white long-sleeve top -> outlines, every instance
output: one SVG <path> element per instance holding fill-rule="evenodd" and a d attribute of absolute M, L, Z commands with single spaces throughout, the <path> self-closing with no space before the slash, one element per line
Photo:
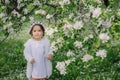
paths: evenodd
<path fill-rule="evenodd" d="M 32 38 L 28 40 L 24 45 L 25 46 L 24 53 L 25 58 L 27 61 L 27 67 L 26 74 L 28 79 L 30 80 L 32 78 L 30 77 L 37 78 L 49 78 L 52 73 L 52 64 L 50 60 L 46 59 L 45 55 L 46 56 L 48 54 L 52 54 L 50 51 L 50 43 L 48 39 L 47 38 L 43 38 L 39 41 L 36 41 Z M 33 57 L 35 61 L 32 65 L 30 62 Z"/>

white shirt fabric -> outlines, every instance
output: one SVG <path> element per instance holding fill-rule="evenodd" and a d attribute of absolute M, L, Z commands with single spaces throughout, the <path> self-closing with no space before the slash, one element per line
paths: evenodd
<path fill-rule="evenodd" d="M 30 77 L 37 78 L 49 78 L 52 73 L 52 65 L 51 61 L 45 58 L 46 55 L 48 54 L 52 54 L 50 51 L 50 43 L 48 39 L 46 38 L 42 38 L 40 41 L 36 41 L 32 38 L 28 40 L 24 45 L 25 46 L 24 53 L 25 58 L 27 61 L 27 75 L 26 73 L 27 77 L 28 79 L 29 77 L 29 80 L 32 78 Z M 33 57 L 35 61 L 33 64 L 30 64 L 30 61 Z"/>

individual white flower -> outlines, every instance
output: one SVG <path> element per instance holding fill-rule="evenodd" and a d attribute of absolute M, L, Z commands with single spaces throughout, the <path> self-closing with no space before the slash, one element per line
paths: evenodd
<path fill-rule="evenodd" d="M 94 37 L 92 36 L 94 35 L 90 34 L 84 38 L 84 41 L 89 41 L 87 40 Z"/>
<path fill-rule="evenodd" d="M 70 0 L 62 0 L 64 1 L 60 1 L 59 4 L 61 5 L 62 9 L 65 4 L 70 4 Z"/>
<path fill-rule="evenodd" d="M 88 19 L 90 17 L 90 13 L 86 13 L 85 15 Z"/>
<path fill-rule="evenodd" d="M 102 25 L 102 27 L 109 28 L 110 28 L 112 24 L 111 23 L 111 19 L 113 18 L 114 19 L 113 15 L 110 19 L 109 21 L 108 19 L 106 20 L 99 19 L 98 22 L 98 27 Z"/>
<path fill-rule="evenodd" d="M 58 31 L 57 27 L 53 28 L 46 28 L 46 34 L 52 37 L 54 36 L 52 35 L 56 32 L 58 32 Z"/>
<path fill-rule="evenodd" d="M 7 7 L 5 6 L 1 6 L 1 9 L 5 9 Z"/>
<path fill-rule="evenodd" d="M 70 0 L 63 0 L 63 3 L 66 4 L 70 4 Z"/>
<path fill-rule="evenodd" d="M 63 42 L 63 38 L 62 37 L 58 37 L 60 38 L 57 38 L 57 43 L 62 43 Z"/>
<path fill-rule="evenodd" d="M 84 20 L 83 18 L 84 22 L 89 23 L 90 21 L 90 17 L 91 13 L 89 12 L 85 14 L 84 15 Z"/>
<path fill-rule="evenodd" d="M 9 0 L 5 0 L 5 3 L 8 4 L 11 2 Z"/>
<path fill-rule="evenodd" d="M 70 56 L 74 56 L 75 55 L 70 49 L 67 53 L 68 58 Z"/>
<path fill-rule="evenodd" d="M 24 14 L 28 14 L 28 9 L 24 8 L 26 9 L 23 10 Z"/>
<path fill-rule="evenodd" d="M 107 33 L 101 33 L 99 36 L 99 37 L 102 41 L 103 43 L 108 41 L 110 38 Z"/>
<path fill-rule="evenodd" d="M 100 17 L 98 20 L 98 24 L 97 27 L 101 26 L 104 21 L 104 19 L 103 21 Z"/>
<path fill-rule="evenodd" d="M 57 52 L 58 48 L 56 46 L 52 46 L 51 44 L 51 48 L 50 48 L 52 52 Z"/>
<path fill-rule="evenodd" d="M 18 12 L 17 17 L 20 18 L 21 14 L 20 15 Z"/>
<path fill-rule="evenodd" d="M 41 5 L 40 1 L 38 0 L 36 1 L 34 1 L 33 5 L 37 6 Z"/>
<path fill-rule="evenodd" d="M 62 27 L 64 32 L 68 31 L 68 29 L 71 30 L 73 29 L 73 26 L 68 22 L 64 24 L 63 27 Z"/>
<path fill-rule="evenodd" d="M 46 11 L 41 9 L 36 11 L 35 10 L 35 14 L 40 14 L 45 15 L 46 13 Z"/>
<path fill-rule="evenodd" d="M 21 15 L 14 9 L 12 12 L 12 15 L 13 13 L 15 17 L 17 14 L 18 19 Z"/>
<path fill-rule="evenodd" d="M 64 1 L 60 1 L 59 4 L 63 6 L 63 5 L 68 4 L 70 4 L 70 0 L 62 0 Z"/>
<path fill-rule="evenodd" d="M 25 21 L 26 17 L 24 15 L 21 20 L 21 21 Z"/>
<path fill-rule="evenodd" d="M 11 22 L 9 22 L 8 26 L 12 26 L 14 24 Z"/>
<path fill-rule="evenodd" d="M 102 58 L 103 60 L 105 58 L 107 54 L 105 53 L 108 52 L 104 49 L 102 50 L 100 50 L 96 52 L 96 56 L 98 56 Z"/>
<path fill-rule="evenodd" d="M 17 3 L 19 4 L 24 0 L 17 0 Z"/>
<path fill-rule="evenodd" d="M 82 42 L 78 41 L 75 41 L 74 43 L 75 47 L 82 48 L 83 44 L 82 46 Z"/>
<path fill-rule="evenodd" d="M 57 62 L 56 68 L 58 68 L 56 69 L 60 71 L 60 75 L 61 74 L 65 75 L 66 73 L 66 67 L 65 62 Z"/>
<path fill-rule="evenodd" d="M 83 26 L 83 22 L 81 21 L 76 21 L 74 25 L 74 29 L 76 29 L 77 30 L 82 28 Z"/>
<path fill-rule="evenodd" d="M 90 12 L 93 12 L 94 10 L 94 8 L 91 4 L 89 7 Z"/>
<path fill-rule="evenodd" d="M 96 1 L 94 2 L 101 3 L 101 0 L 93 0 Z"/>
<path fill-rule="evenodd" d="M 14 15 L 19 13 L 14 9 L 12 12 Z"/>
<path fill-rule="evenodd" d="M 56 44 L 55 40 L 54 42 L 51 43 L 50 49 L 52 52 L 56 52 L 58 49 L 59 48 L 55 46 Z"/>
<path fill-rule="evenodd" d="M 106 21 L 103 22 L 102 25 L 107 28 L 110 28 L 111 26 L 111 21 L 106 20 Z"/>
<path fill-rule="evenodd" d="M 2 18 L 6 15 L 4 13 L 0 13 L 0 18 Z"/>
<path fill-rule="evenodd" d="M 49 19 L 52 17 L 53 17 L 53 15 L 47 14 L 46 18 Z"/>
<path fill-rule="evenodd" d="M 47 28 L 46 33 L 47 35 L 52 36 L 54 32 L 54 30 L 55 29 L 51 28 L 48 30 Z"/>
<path fill-rule="evenodd" d="M 6 20 L 9 18 L 7 17 L 3 17 L 2 19 L 3 23 L 6 23 Z"/>
<path fill-rule="evenodd" d="M 87 41 L 91 38 L 93 38 L 93 36 L 94 35 L 90 34 L 89 35 L 85 37 L 83 42 Z"/>
<path fill-rule="evenodd" d="M 83 56 L 82 60 L 83 62 L 87 62 L 92 59 L 93 59 L 93 56 L 92 56 L 88 54 L 87 54 Z"/>
<path fill-rule="evenodd" d="M 72 18 L 74 14 L 72 13 L 69 14 L 69 19 L 71 19 Z"/>
<path fill-rule="evenodd" d="M 100 16 L 101 12 L 101 8 L 97 8 L 91 13 L 93 14 L 92 17 L 94 18 L 98 18 Z"/>
<path fill-rule="evenodd" d="M 68 29 L 67 31 L 64 31 L 65 36 L 70 37 Z"/>
<path fill-rule="evenodd" d="M 59 3 L 63 9 L 64 6 L 64 3 L 61 1 Z"/>
<path fill-rule="evenodd" d="M 14 30 L 11 26 L 8 30 L 9 34 L 14 34 Z"/>
<path fill-rule="evenodd" d="M 65 63 L 67 67 L 71 62 L 73 60 L 66 60 Z"/>
<path fill-rule="evenodd" d="M 3 29 L 8 29 L 14 24 L 11 22 L 9 22 L 10 23 L 5 25 L 4 24 Z"/>
<path fill-rule="evenodd" d="M 90 38 L 88 37 L 86 37 L 85 36 L 84 41 L 86 41 Z"/>
<path fill-rule="evenodd" d="M 72 58 L 71 61 L 75 62 L 75 58 Z"/>
<path fill-rule="evenodd" d="M 34 17 L 30 16 L 29 18 L 31 22 L 34 22 Z"/>
<path fill-rule="evenodd" d="M 89 34 L 88 36 L 89 38 L 93 38 L 93 34 Z"/>

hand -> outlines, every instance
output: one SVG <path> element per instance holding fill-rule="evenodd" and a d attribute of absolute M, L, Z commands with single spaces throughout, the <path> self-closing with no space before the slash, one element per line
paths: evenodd
<path fill-rule="evenodd" d="M 33 57 L 30 61 L 30 62 L 32 65 L 35 61 Z"/>
<path fill-rule="evenodd" d="M 49 60 L 53 59 L 52 58 L 52 55 L 50 54 L 49 54 L 45 57 Z"/>

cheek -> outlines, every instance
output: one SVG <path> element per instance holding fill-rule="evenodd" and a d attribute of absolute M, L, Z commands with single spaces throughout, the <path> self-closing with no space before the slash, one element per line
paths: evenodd
<path fill-rule="evenodd" d="M 42 32 L 39 34 L 44 35 L 44 33 Z"/>

